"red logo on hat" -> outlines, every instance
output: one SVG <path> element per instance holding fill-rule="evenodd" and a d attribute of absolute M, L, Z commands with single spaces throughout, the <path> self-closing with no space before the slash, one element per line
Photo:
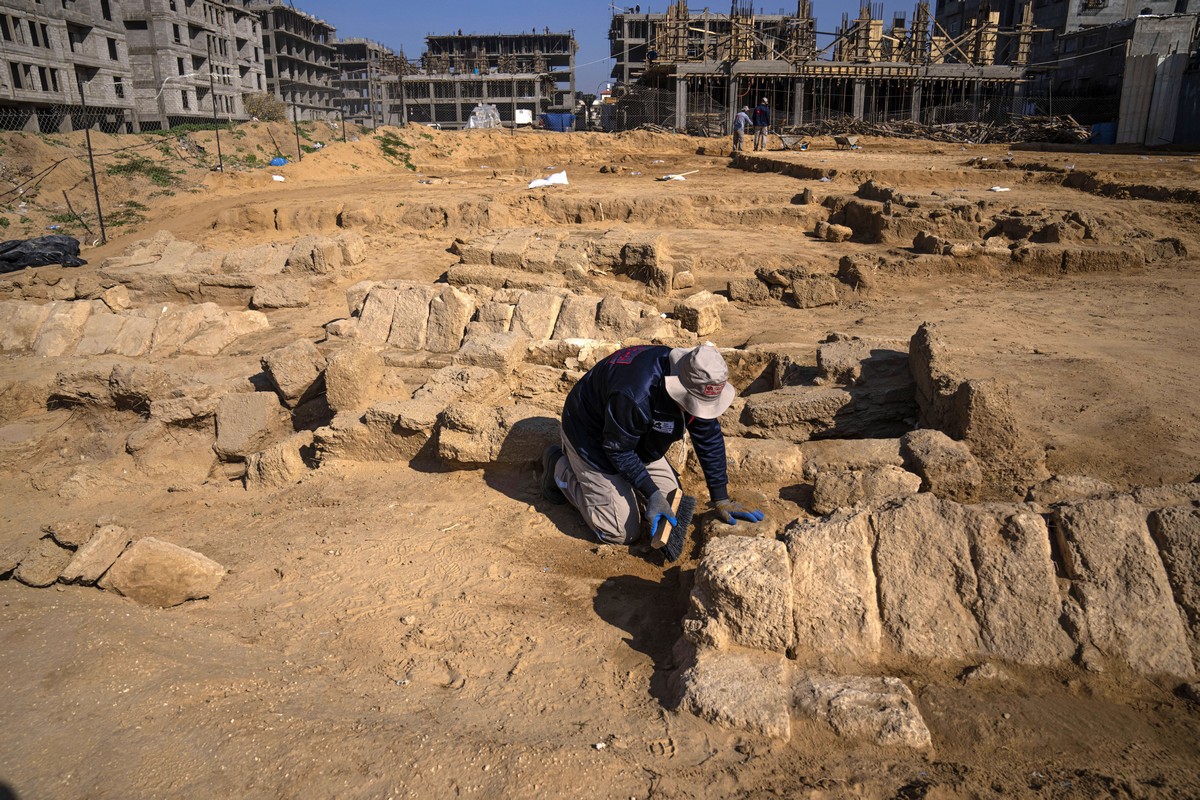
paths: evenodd
<path fill-rule="evenodd" d="M 703 387 L 703 394 L 707 397 L 716 397 L 721 395 L 726 384 L 726 382 L 706 384 Z"/>

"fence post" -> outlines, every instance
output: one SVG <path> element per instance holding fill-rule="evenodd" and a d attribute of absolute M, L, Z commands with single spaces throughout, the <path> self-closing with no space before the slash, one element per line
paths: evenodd
<path fill-rule="evenodd" d="M 75 72 L 85 128 L 85 136 L 96 205 L 101 236 L 101 243 L 107 243 L 106 233 L 99 194 L 92 146 L 90 138 L 90 122 L 88 116 L 88 111 L 84 94 L 82 77 L 77 68 Z"/>

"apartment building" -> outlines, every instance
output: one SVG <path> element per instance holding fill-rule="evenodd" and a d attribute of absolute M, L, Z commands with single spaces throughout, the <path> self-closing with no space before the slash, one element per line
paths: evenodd
<path fill-rule="evenodd" d="M 117 0 L 0 0 L 0 128 L 48 133 L 65 132 L 91 124 L 112 132 L 131 130 L 135 125 L 135 98 L 132 85 L 126 36 Z"/>
<path fill-rule="evenodd" d="M 393 51 L 381 44 L 361 37 L 334 41 L 336 74 L 334 85 L 339 97 L 341 113 L 345 121 L 372 128 L 384 123 L 385 115 L 384 89 L 386 83 L 391 83 L 396 74 L 392 67 L 397 57 Z"/>
<path fill-rule="evenodd" d="M 333 83 L 337 75 L 335 39 L 336 28 L 324 21 L 277 0 L 244 0 L 246 7 L 258 15 L 262 30 L 266 80 L 269 91 L 291 106 L 297 118 L 305 120 L 336 119 L 340 110 Z"/>

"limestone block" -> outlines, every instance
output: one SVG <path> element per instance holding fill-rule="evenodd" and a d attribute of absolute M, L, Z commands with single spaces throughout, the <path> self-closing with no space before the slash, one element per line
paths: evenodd
<path fill-rule="evenodd" d="M 88 319 L 83 328 L 81 337 L 74 350 L 74 354 L 79 356 L 100 355 L 110 352 L 128 317 L 111 313 L 93 313 Z"/>
<path fill-rule="evenodd" d="M 347 308 L 348 314 L 352 317 L 357 317 L 361 316 L 367 297 L 371 291 L 378 283 L 370 280 L 364 280 L 351 285 L 346 291 Z"/>
<path fill-rule="evenodd" d="M 962 506 L 927 494 L 919 494 L 874 512 L 871 517 L 877 536 L 875 560 L 881 616 L 885 633 L 901 654 L 932 661 L 963 661 L 975 657 L 980 652 L 979 631 L 974 614 L 978 595 L 976 579 L 966 533 L 967 518 Z"/>
<path fill-rule="evenodd" d="M 1078 600 L 1092 644 L 1104 655 L 1122 660 L 1138 671 L 1148 674 L 1160 673 L 1189 678 L 1194 672 L 1183 621 L 1173 599 L 1167 573 L 1147 529 L 1144 513 L 1130 496 L 1119 495 L 1058 505 L 1055 511 L 1055 529 L 1067 574 L 1072 579 L 1072 595 Z"/>
<path fill-rule="evenodd" d="M 510 331 L 515 310 L 514 304 L 492 300 L 480 305 L 474 321 L 470 323 L 470 329 L 483 332 L 502 333 Z"/>
<path fill-rule="evenodd" d="M 967 506 L 967 533 L 975 566 L 979 599 L 977 617 L 980 622 L 980 640 L 986 652 L 1009 662 L 1047 666 L 1068 662 L 1076 647 L 1060 623 L 1063 611 L 1052 560 L 1049 534 L 1044 519 L 1030 507 L 998 505 Z"/>
<path fill-rule="evenodd" d="M 727 289 L 730 301 L 757 304 L 769 303 L 772 299 L 769 290 L 766 284 L 756 278 L 734 279 L 728 282 Z"/>
<path fill-rule="evenodd" d="M 124 552 L 110 568 L 100 582 L 102 588 L 114 590 L 142 604 L 163 607 L 174 606 L 189 600 L 207 597 L 218 587 L 226 571 L 221 565 L 197 552 L 147 536 L 136 542 Z"/>
<path fill-rule="evenodd" d="M 76 549 L 87 543 L 97 530 L 94 524 L 76 519 L 68 519 L 47 524 L 42 526 L 42 530 L 49 535 L 62 546 L 67 548 Z"/>
<path fill-rule="evenodd" d="M 84 327 L 92 312 L 91 302 L 56 302 L 51 305 L 50 313 L 41 327 L 33 346 L 33 352 L 37 355 L 45 357 L 55 357 L 73 353 L 84 332 Z"/>
<path fill-rule="evenodd" d="M 921 489 L 921 477 L 898 467 L 888 465 L 876 468 L 840 472 L 824 471 L 818 473 L 815 481 L 812 502 L 812 512 L 821 515 L 828 514 L 838 509 L 848 508 L 861 504 L 872 506 L 880 505 L 891 500 L 914 495 Z"/>
<path fill-rule="evenodd" d="M 874 538 L 868 513 L 861 512 L 822 520 L 797 520 L 785 530 L 783 538 L 791 560 L 796 653 L 799 659 L 811 661 L 816 656 L 837 662 L 874 663 L 878 658 L 882 634 L 872 556 Z"/>
<path fill-rule="evenodd" d="M 438 404 L 439 409 L 464 399 L 479 403 L 497 405 L 499 400 L 508 398 L 508 389 L 501 374 L 495 370 L 483 367 L 455 365 L 443 368 L 431 374 L 424 384 L 412 395 L 414 400 Z"/>
<path fill-rule="evenodd" d="M 470 331 L 462 347 L 452 360 L 455 365 L 466 366 L 481 366 L 507 373 L 523 361 L 529 344 L 528 338 L 518 333 L 479 333 Z"/>
<path fill-rule="evenodd" d="M 324 376 L 326 399 L 331 409 L 336 413 L 364 408 L 369 405 L 382 378 L 384 366 L 382 358 L 373 348 L 357 345 L 352 345 L 336 352 L 327 362 Z"/>
<path fill-rule="evenodd" d="M 1146 508 L 1162 508 L 1170 506 L 1200 502 L 1200 481 L 1183 484 L 1166 485 L 1155 487 L 1145 487 L 1135 490 L 1133 495 L 1135 502 Z"/>
<path fill-rule="evenodd" d="M 357 339 L 357 332 L 359 320 L 354 318 L 346 319 L 342 319 L 334 320 L 327 323 L 323 326 L 326 333 L 326 340 L 337 339 L 350 340 Z"/>
<path fill-rule="evenodd" d="M 125 286 L 118 284 L 103 291 L 100 295 L 100 299 L 109 309 L 115 313 L 130 310 L 132 307 L 129 291 Z"/>
<path fill-rule="evenodd" d="M 502 233 L 491 249 L 491 263 L 498 267 L 510 269 L 519 269 L 524 268 L 525 254 L 534 233 L 530 230 L 521 228 Z"/>
<path fill-rule="evenodd" d="M 220 271 L 227 274 L 254 275 L 275 275 L 283 270 L 290 252 L 290 247 L 285 247 L 271 243 L 265 243 L 251 247 L 232 251 L 226 254 L 221 261 Z"/>
<path fill-rule="evenodd" d="M 814 308 L 829 305 L 835 305 L 840 301 L 839 290 L 840 283 L 831 276 L 820 276 L 818 277 L 800 277 L 793 280 L 790 287 L 794 302 L 798 308 Z"/>
<path fill-rule="evenodd" d="M 1055 475 L 1030 488 L 1026 498 L 1030 502 L 1046 505 L 1072 500 L 1077 500 L 1114 493 L 1115 489 L 1112 485 L 1100 480 L 1080 475 Z"/>
<path fill-rule="evenodd" d="M 798 441 L 803 441 L 814 434 L 832 430 L 836 426 L 835 418 L 840 410 L 850 405 L 853 399 L 849 392 L 836 388 L 814 388 L 796 386 L 752 395 L 747 398 L 743 419 L 749 424 L 765 428 L 788 429 Z"/>
<path fill-rule="evenodd" d="M 288 278 L 274 278 L 264 280 L 256 285 L 251 298 L 251 308 L 259 309 L 297 308 L 306 306 L 310 303 L 311 285 L 307 280 Z"/>
<path fill-rule="evenodd" d="M 706 545 L 701 562 L 697 570 L 688 613 L 683 622 L 684 635 L 699 646 L 723 649 L 736 645 L 785 653 L 794 643 L 793 600 L 790 564 L 785 546 L 780 541 L 735 536 L 712 539 Z"/>
<path fill-rule="evenodd" d="M 681 708 L 714 724 L 785 740 L 791 737 L 791 723 L 789 709 L 788 664 L 781 654 L 752 651 L 721 651 L 700 649 L 690 664 L 683 668 L 678 678 Z"/>
<path fill-rule="evenodd" d="M 505 406 L 500 408 L 461 401 L 446 408 L 441 416 L 438 435 L 438 455 L 445 462 L 463 466 L 502 463 L 520 464 L 538 462 L 547 446 L 558 442 L 561 437 L 559 420 L 541 408 L 522 404 Z"/>
<path fill-rule="evenodd" d="M 695 286 L 696 280 L 694 273 L 690 270 L 677 270 L 672 279 L 672 288 L 676 290 L 682 290 L 691 288 Z"/>
<path fill-rule="evenodd" d="M 430 311 L 430 304 L 437 290 L 430 286 L 414 285 L 403 288 L 397 295 L 391 329 L 387 340 L 389 344 L 402 349 L 418 351 L 425 349 L 426 337 Z"/>
<path fill-rule="evenodd" d="M 261 359 L 262 366 L 283 403 L 289 408 L 293 408 L 321 394 L 325 389 L 322 373 L 326 366 L 326 359 L 311 341 L 303 338 L 269 353 Z"/>
<path fill-rule="evenodd" d="M 847 226 L 836 224 L 828 224 L 825 228 L 823 237 L 826 241 L 835 243 L 847 241 L 852 238 L 854 234 L 854 230 Z"/>
<path fill-rule="evenodd" d="M 476 301 L 471 295 L 452 286 L 445 286 L 431 299 L 425 345 L 425 349 L 431 352 L 448 353 L 457 352 L 462 344 L 466 329 L 476 309 Z"/>
<path fill-rule="evenodd" d="M 245 481 L 247 488 L 278 488 L 295 483 L 309 471 L 303 453 L 312 446 L 314 438 L 312 431 L 302 431 L 247 458 Z"/>
<path fill-rule="evenodd" d="M 840 258 L 837 279 L 841 282 L 857 292 L 870 292 L 875 288 L 878 280 L 876 267 L 870 260 L 862 256 L 847 255 Z"/>
<path fill-rule="evenodd" d="M 902 466 L 903 460 L 900 451 L 900 439 L 827 439 L 805 442 L 798 445 L 804 457 L 804 477 L 811 481 L 824 471 L 842 472 L 852 470 L 863 470 L 889 466 Z"/>
<path fill-rule="evenodd" d="M 529 363 L 552 367 L 562 367 L 574 371 L 585 371 L 620 348 L 618 343 L 576 338 L 556 339 L 539 342 L 531 342 L 526 359 Z"/>
<path fill-rule="evenodd" d="M 865 338 L 839 335 L 833 340 L 819 344 L 817 352 L 817 363 L 820 379 L 830 382 L 845 385 L 852 385 L 901 376 L 911 383 L 906 341 Z"/>
<path fill-rule="evenodd" d="M 150 349 L 156 325 L 155 319 L 144 316 L 133 315 L 124 317 L 122 327 L 114 339 L 108 351 L 110 354 L 132 357 L 139 357 L 145 355 Z"/>
<path fill-rule="evenodd" d="M 363 303 L 361 314 L 357 327 L 357 338 L 362 342 L 368 344 L 385 344 L 390 334 L 400 291 L 394 288 L 376 285 L 368 293 Z"/>
<path fill-rule="evenodd" d="M 321 236 L 301 236 L 294 244 L 286 262 L 285 271 L 318 274 L 328 274 L 343 266 L 343 254 L 340 245 L 330 238 Z"/>
<path fill-rule="evenodd" d="M 88 541 L 77 550 L 69 563 L 63 570 L 59 579 L 65 583 L 95 584 L 125 549 L 131 538 L 130 534 L 122 527 L 115 525 L 106 525 L 98 530 Z"/>
<path fill-rule="evenodd" d="M 1200 509 L 1189 506 L 1177 506 L 1154 511 L 1149 518 L 1149 527 L 1153 540 L 1158 547 L 1175 598 L 1183 614 L 1189 635 L 1189 642 L 1194 661 L 1200 662 Z"/>
<path fill-rule="evenodd" d="M 637 328 L 641 315 L 639 310 L 635 304 L 625 300 L 616 294 L 608 294 L 603 297 L 599 305 L 597 313 L 597 323 L 598 331 L 601 337 L 619 341 L 631 335 Z"/>
<path fill-rule="evenodd" d="M 530 239 L 524 254 L 524 268 L 530 271 L 542 273 L 551 271 L 554 267 L 559 247 L 559 240 L 552 234 L 537 234 Z"/>
<path fill-rule="evenodd" d="M 695 333 L 699 336 L 707 336 L 719 330 L 721 326 L 720 308 L 728 302 L 725 298 L 704 290 L 675 304 L 674 313 L 684 328 Z"/>
<path fill-rule="evenodd" d="M 601 298 L 591 295 L 568 295 L 563 301 L 553 333 L 552 339 L 594 339 L 598 337 L 597 316 Z"/>
<path fill-rule="evenodd" d="M 20 565 L 16 568 L 13 578 L 26 585 L 39 588 L 49 586 L 54 583 L 73 557 L 73 551 L 60 546 L 52 537 L 47 536 L 39 539 L 21 556 Z"/>
<path fill-rule="evenodd" d="M 335 240 L 341 252 L 342 265 L 351 266 L 361 263 L 365 260 L 368 250 L 366 242 L 360 233 L 349 231 L 338 234 Z"/>
<path fill-rule="evenodd" d="M 899 678 L 889 677 L 827 676 L 806 672 L 796 678 L 793 694 L 796 707 L 801 713 L 826 722 L 840 736 L 865 740 L 880 746 L 894 746 L 922 749 L 931 747 L 931 737 L 911 691 Z"/>
<path fill-rule="evenodd" d="M 906 467 L 921 478 L 921 490 L 933 493 L 939 497 L 963 503 L 973 502 L 979 499 L 982 475 L 978 462 L 964 443 L 954 441 L 939 430 L 916 430 L 901 437 L 901 452 L 904 458 Z"/>
<path fill-rule="evenodd" d="M 747 486 L 790 485 L 804 481 L 803 471 L 804 454 L 796 444 L 777 440 L 727 437 L 725 441 L 727 473 L 731 484 Z"/>
<path fill-rule="evenodd" d="M 563 294 L 551 292 L 530 292 L 523 295 L 516 303 L 511 330 L 516 333 L 520 333 L 534 340 L 545 340 L 551 338 L 563 303 Z"/>
<path fill-rule="evenodd" d="M 0 302 L 0 351 L 15 352 L 32 350 L 42 326 L 51 312 L 51 306 L 20 301 Z"/>
<path fill-rule="evenodd" d="M 272 441 L 278 438 L 287 430 L 286 417 L 275 394 L 270 392 L 227 394 L 220 399 L 216 414 L 217 437 L 214 449 L 223 460 L 240 460 L 261 450 Z"/>
<path fill-rule="evenodd" d="M 193 335 L 179 347 L 178 352 L 183 355 L 196 355 L 211 356 L 219 354 L 232 343 L 244 336 L 267 329 L 270 325 L 265 315 L 257 311 L 246 311 L 230 313 L 218 309 L 217 313 L 210 310 Z"/>
<path fill-rule="evenodd" d="M 927 231 L 919 231 L 914 238 L 912 245 L 914 252 L 921 254 L 941 255 L 949 251 L 951 244 L 950 242 Z"/>

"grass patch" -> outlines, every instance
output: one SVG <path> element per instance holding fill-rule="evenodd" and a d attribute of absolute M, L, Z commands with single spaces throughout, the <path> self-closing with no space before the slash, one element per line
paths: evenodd
<path fill-rule="evenodd" d="M 141 134 L 148 136 L 177 136 L 186 133 L 212 131 L 214 130 L 214 125 L 210 122 L 208 123 L 190 123 L 178 125 L 167 129 L 152 131 L 145 131 Z M 216 127 L 223 131 L 233 130 L 235 123 L 220 123 Z"/>
<path fill-rule="evenodd" d="M 404 167 L 415 172 L 416 168 L 412 162 L 408 152 L 412 147 L 389 131 L 375 135 L 383 157 L 390 162 Z"/>
<path fill-rule="evenodd" d="M 109 175 L 124 176 L 130 176 L 141 175 L 147 178 L 153 183 L 160 186 L 171 186 L 179 183 L 173 171 L 146 158 L 135 155 L 119 155 L 120 163 L 107 165 L 106 171 Z M 184 170 L 177 174 L 187 174 Z"/>
<path fill-rule="evenodd" d="M 0 217 L 0 229 L 5 229 L 9 227 L 11 223 L 7 217 Z"/>
<path fill-rule="evenodd" d="M 63 213 L 59 214 L 54 214 L 49 217 L 50 221 L 54 223 L 65 224 L 74 222 L 76 219 L 74 214 L 68 213 Z"/>
<path fill-rule="evenodd" d="M 145 211 L 150 210 L 147 206 L 136 201 L 131 200 L 123 202 L 115 212 L 110 212 L 106 219 L 106 225 L 113 228 L 136 225 L 146 221 Z"/>
<path fill-rule="evenodd" d="M 147 196 L 150 198 L 158 197 L 160 196 L 167 197 L 171 197 L 175 196 L 176 192 L 170 189 L 164 189 L 160 190 L 156 190 L 152 192 Z"/>

